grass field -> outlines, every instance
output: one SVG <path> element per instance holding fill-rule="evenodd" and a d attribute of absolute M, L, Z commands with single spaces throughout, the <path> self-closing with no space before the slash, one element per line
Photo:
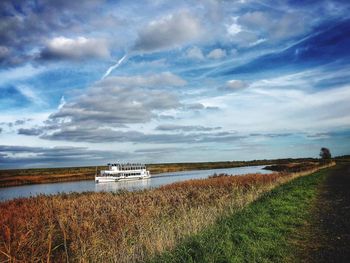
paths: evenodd
<path fill-rule="evenodd" d="M 96 166 L 90 167 L 77 167 L 55 168 L 20 169 L 0 170 L 0 187 L 4 187 L 28 184 L 51 183 L 68 181 L 91 180 L 93 179 L 96 172 Z M 157 174 L 167 172 L 171 172 L 193 170 L 213 169 L 224 168 L 229 168 L 247 166 L 258 165 L 281 164 L 296 162 L 304 162 L 308 161 L 315 162 L 317 159 L 307 158 L 302 159 L 288 159 L 266 160 L 240 161 L 214 162 L 184 163 L 150 164 L 146 167 L 150 170 L 151 174 Z M 98 166 L 97 170 L 107 169 L 107 166 Z"/>
<path fill-rule="evenodd" d="M 300 235 L 299 231 L 311 217 L 311 209 L 318 192 L 318 188 L 324 181 L 330 170 L 323 170 L 308 176 L 301 177 L 263 194 L 261 198 L 239 212 L 224 216 L 215 224 L 199 234 L 190 237 L 183 242 L 170 252 L 166 252 L 154 258 L 151 262 L 298 262 L 302 261 L 299 252 L 298 247 L 293 244 L 296 240 L 300 239 Z"/>
<path fill-rule="evenodd" d="M 263 194 L 278 186 L 294 179 L 311 173 L 311 170 L 299 173 L 277 173 L 265 175 L 257 174 L 241 176 L 221 176 L 209 179 L 193 180 L 172 184 L 156 189 L 137 192 L 99 193 L 66 194 L 17 199 L 0 203 L 0 224 L 1 228 L 0 243 L 0 261 L 17 261 L 96 262 L 139 262 L 147 260 L 166 251 L 173 250 L 175 254 L 166 254 L 163 258 L 170 261 L 179 257 L 190 260 L 193 254 L 183 254 L 183 248 L 196 244 L 194 251 L 201 251 L 202 237 L 202 231 L 208 232 L 211 227 L 216 225 L 217 220 L 236 213 L 258 198 Z M 246 238 L 244 234 L 237 236 L 237 241 L 244 243 Z M 199 243 L 185 241 L 194 234 Z M 223 233 L 215 232 L 217 238 L 221 236 L 226 237 L 227 228 Z M 185 242 L 181 249 L 177 249 L 177 245 Z M 204 238 L 204 242 L 212 242 Z"/>
<path fill-rule="evenodd" d="M 299 251 L 300 257 L 302 262 L 315 262 L 320 263 L 327 262 L 350 262 L 350 208 L 350 159 L 347 161 L 344 160 L 334 168 L 330 170 L 324 182 L 318 188 L 318 194 L 311 210 L 311 217 L 307 224 L 301 228 L 294 242 Z"/>

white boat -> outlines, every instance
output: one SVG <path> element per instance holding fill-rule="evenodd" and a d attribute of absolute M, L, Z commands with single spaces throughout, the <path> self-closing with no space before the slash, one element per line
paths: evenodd
<path fill-rule="evenodd" d="M 145 168 L 147 167 L 143 164 L 135 164 L 128 163 L 124 164 L 108 164 L 108 170 L 101 170 L 99 175 L 98 176 L 96 172 L 95 179 L 96 184 L 97 183 L 104 182 L 112 182 L 129 180 L 146 179 L 151 177 L 150 172 Z"/>

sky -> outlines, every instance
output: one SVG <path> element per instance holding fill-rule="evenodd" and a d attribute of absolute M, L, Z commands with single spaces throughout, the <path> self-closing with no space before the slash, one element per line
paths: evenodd
<path fill-rule="evenodd" d="M 328 147 L 333 155 L 350 155 L 350 2 L 339 0 L 298 1 L 294 0 L 244 0 L 236 1 L 210 0 L 166 1 L 162 0 L 126 1 L 97 0 L 85 1 L 57 0 L 1 0 L 0 5 L 0 168 L 48 167 L 102 165 L 112 161 L 150 163 L 245 160 L 302 157 L 317 157 L 321 147 Z"/>

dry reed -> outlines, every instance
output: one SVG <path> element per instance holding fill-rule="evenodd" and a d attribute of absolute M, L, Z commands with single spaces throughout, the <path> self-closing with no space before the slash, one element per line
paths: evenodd
<path fill-rule="evenodd" d="M 0 203 L 0 260 L 6 262 L 22 261 L 73 262 L 138 262 L 143 261 L 165 250 L 170 249 L 186 237 L 196 233 L 214 222 L 223 215 L 237 211 L 257 198 L 263 193 L 294 178 L 308 174 L 318 169 L 296 173 L 253 174 L 242 176 L 221 176 L 213 178 L 187 181 L 164 186 L 157 189 L 136 192 L 100 193 L 65 194 L 17 199 Z"/>

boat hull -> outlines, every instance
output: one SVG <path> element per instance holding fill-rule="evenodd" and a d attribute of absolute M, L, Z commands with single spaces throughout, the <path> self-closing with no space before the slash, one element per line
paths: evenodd
<path fill-rule="evenodd" d="M 107 176 L 95 177 L 95 181 L 96 183 L 111 182 L 128 181 L 135 180 L 148 179 L 151 177 L 148 175 L 144 175 L 146 176 L 131 176 L 125 177 Z"/>

